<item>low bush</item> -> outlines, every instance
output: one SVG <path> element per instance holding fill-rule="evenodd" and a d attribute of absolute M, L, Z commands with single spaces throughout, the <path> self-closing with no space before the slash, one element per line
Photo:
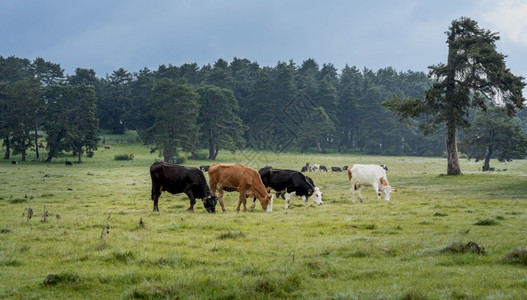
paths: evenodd
<path fill-rule="evenodd" d="M 114 156 L 114 160 L 126 161 L 127 160 L 133 160 L 134 156 L 134 154 L 132 153 L 130 154 L 118 154 Z"/>

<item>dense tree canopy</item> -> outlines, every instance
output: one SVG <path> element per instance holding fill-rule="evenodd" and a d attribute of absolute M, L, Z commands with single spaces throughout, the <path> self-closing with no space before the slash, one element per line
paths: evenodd
<path fill-rule="evenodd" d="M 134 72 L 120 68 L 100 79 L 92 69 L 76 69 L 74 74 L 65 76 L 59 65 L 40 58 L 33 60 L 0 56 L 0 135 L 5 151 L 4 157 L 20 154 L 25 157 L 27 149 L 37 148 L 40 139 L 45 139 L 48 161 L 64 152 L 74 152 L 80 162 L 83 152 L 90 156 L 97 147 L 99 130 L 121 133 L 129 129 L 138 131 L 144 143 L 159 151 L 165 161 L 173 161 L 182 156 L 198 157 L 199 149 L 208 149 L 208 159 L 216 159 L 220 149 L 234 151 L 247 147 L 259 150 L 321 152 L 360 152 L 383 155 L 410 155 L 437 156 L 446 154 L 449 159 L 448 174 L 460 174 L 457 153 L 457 140 L 460 128 L 467 128 L 473 119 L 474 111 L 500 105 L 510 116 L 523 107 L 523 78 L 515 76 L 505 67 L 504 56 L 496 51 L 497 34 L 479 28 L 475 22 L 467 18 L 453 21 L 448 33 L 448 63 L 430 67 L 429 75 L 419 72 L 394 70 L 390 67 L 374 70 L 346 66 L 339 71 L 330 63 L 319 64 L 313 59 L 307 59 L 299 65 L 292 61 L 278 63 L 273 67 L 263 67 L 250 60 L 236 57 L 230 62 L 223 59 L 200 67 L 195 63 L 187 63 L 180 66 L 162 65 L 155 70 L 144 69 Z M 520 125 L 527 129 L 527 114 L 525 110 L 518 113 Z M 470 156 L 475 156 L 476 142 L 470 142 L 471 147 L 461 148 Z M 492 157 L 500 157 L 509 151 L 493 147 Z M 515 129 L 504 132 L 512 141 L 517 134 Z M 471 133 L 466 130 L 467 142 Z M 406 122 L 400 124 L 398 116 Z"/>

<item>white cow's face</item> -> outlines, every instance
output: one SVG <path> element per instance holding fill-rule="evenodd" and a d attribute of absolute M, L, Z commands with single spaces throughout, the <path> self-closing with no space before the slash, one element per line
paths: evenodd
<path fill-rule="evenodd" d="M 322 193 L 319 188 L 320 187 L 315 187 L 315 189 L 312 196 L 310 197 L 312 201 L 318 205 L 322 205 L 323 204 L 322 197 Z"/>
<path fill-rule="evenodd" d="M 383 192 L 384 196 L 384 198 L 386 201 L 390 201 L 390 195 L 391 193 L 396 191 L 396 189 L 390 186 L 384 186 L 379 189 Z"/>

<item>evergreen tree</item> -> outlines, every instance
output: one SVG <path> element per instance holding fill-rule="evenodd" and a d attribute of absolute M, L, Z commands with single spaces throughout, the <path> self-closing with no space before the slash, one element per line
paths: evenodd
<path fill-rule="evenodd" d="M 522 77 L 515 76 L 506 68 L 504 56 L 496 50 L 496 43 L 499 39 L 498 35 L 487 30 L 480 29 L 476 22 L 468 18 L 462 18 L 453 21 L 447 33 L 448 53 L 447 63 L 430 67 L 430 75 L 435 81 L 432 87 L 426 91 L 424 100 L 420 99 L 393 97 L 384 104 L 404 119 L 425 116 L 426 120 L 421 126 L 425 133 L 435 132 L 440 124 L 446 124 L 447 170 L 447 175 L 457 175 L 461 174 L 458 155 L 457 142 L 457 129 L 469 126 L 469 113 L 471 108 L 480 108 L 485 110 L 488 102 L 495 103 L 503 103 L 509 115 L 513 115 L 516 109 L 524 107 L 522 90 L 525 86 Z"/>
<path fill-rule="evenodd" d="M 12 84 L 8 87 L 5 100 L 6 108 L 2 116 L 4 123 L 9 134 L 10 144 L 13 154 L 22 154 L 22 161 L 26 161 L 27 151 L 31 146 L 36 146 L 37 124 L 40 111 L 41 84 L 39 79 L 34 77 L 29 77 Z"/>
<path fill-rule="evenodd" d="M 179 156 L 181 151 L 195 152 L 198 138 L 198 127 L 196 123 L 199 111 L 199 105 L 197 101 L 199 96 L 191 85 L 187 84 L 185 80 L 181 79 L 176 82 L 165 78 L 156 83 L 152 90 L 150 99 L 154 121 L 153 125 L 142 134 L 145 144 L 154 143 L 153 152 L 158 150 L 163 157 L 165 162 L 175 162 L 175 158 Z"/>
<path fill-rule="evenodd" d="M 113 72 L 111 76 L 107 76 L 105 80 L 101 80 L 101 84 L 97 99 L 97 119 L 99 119 L 100 125 L 101 128 L 108 129 L 115 133 L 124 133 L 126 126 L 122 116 L 130 109 L 131 97 L 130 84 L 133 79 L 132 74 L 121 68 Z"/>
<path fill-rule="evenodd" d="M 215 160 L 220 149 L 226 149 L 232 151 L 242 148 L 244 143 L 243 136 L 245 128 L 241 120 L 237 115 L 238 105 L 233 93 L 231 90 L 214 86 L 205 86 L 198 89 L 200 109 L 199 118 L 198 122 L 201 128 L 202 135 L 208 142 L 208 146 L 209 154 L 208 159 Z"/>
<path fill-rule="evenodd" d="M 75 94 L 74 89 L 72 85 L 53 85 L 46 87 L 42 98 L 44 109 L 44 121 L 41 128 L 46 132 L 46 147 L 48 154 L 46 161 L 49 162 L 63 151 L 71 151 L 71 145 L 67 144 L 65 141 L 69 129 L 72 126 L 70 110 L 71 112 L 71 104 Z"/>
<path fill-rule="evenodd" d="M 85 151 L 88 157 L 92 157 L 98 145 L 98 123 L 95 117 L 96 103 L 96 96 L 94 88 L 95 87 L 82 84 L 73 87 L 73 95 L 68 106 L 70 107 L 69 114 L 69 126 L 67 129 L 67 134 L 65 137 L 65 143 L 71 145 L 72 150 L 77 156 L 77 162 L 82 163 L 82 155 Z"/>

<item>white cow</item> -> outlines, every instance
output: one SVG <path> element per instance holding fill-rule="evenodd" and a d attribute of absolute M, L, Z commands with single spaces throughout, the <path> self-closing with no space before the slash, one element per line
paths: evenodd
<path fill-rule="evenodd" d="M 355 202 L 355 191 L 357 191 L 359 196 L 360 202 L 363 203 L 363 198 L 360 190 L 362 185 L 368 186 L 372 186 L 376 192 L 378 197 L 377 199 L 380 200 L 380 196 L 382 191 L 384 194 L 384 199 L 389 202 L 390 198 L 390 193 L 397 190 L 393 188 L 389 185 L 386 174 L 386 170 L 382 166 L 378 165 L 368 165 L 354 164 L 348 168 L 348 174 L 351 186 L 351 191 L 352 201 Z"/>

